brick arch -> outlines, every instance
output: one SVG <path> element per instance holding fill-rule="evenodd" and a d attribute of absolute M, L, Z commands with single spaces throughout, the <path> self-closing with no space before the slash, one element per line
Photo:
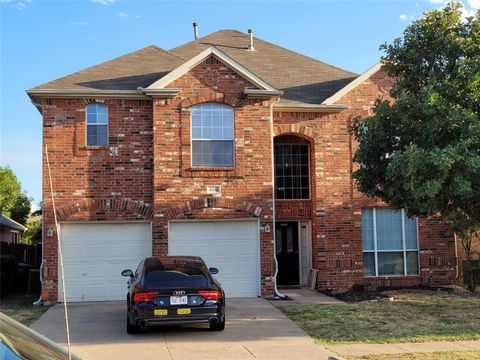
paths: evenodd
<path fill-rule="evenodd" d="M 131 200 L 126 198 L 118 199 L 120 198 L 105 198 L 101 199 L 87 199 L 73 202 L 67 205 L 65 205 L 57 209 L 58 221 L 67 220 L 73 215 L 79 212 L 97 210 L 102 210 L 106 211 L 111 210 L 117 210 L 124 211 L 137 216 L 147 219 L 153 218 L 153 210 L 151 205 L 138 201 Z"/>
<path fill-rule="evenodd" d="M 181 100 L 178 107 L 185 109 L 191 108 L 191 107 L 202 103 L 213 102 L 229 105 L 233 107 L 237 107 L 241 105 L 243 101 L 239 96 L 235 94 L 225 93 L 220 93 L 209 89 L 207 90 L 203 90 L 201 93 L 195 94 Z"/>
<path fill-rule="evenodd" d="M 195 210 L 217 208 L 229 209 L 237 211 L 242 211 L 254 217 L 261 216 L 262 208 L 253 204 L 253 203 L 246 201 L 235 201 L 232 199 L 228 199 L 224 197 L 204 197 L 206 198 L 186 201 L 163 210 L 162 213 L 167 219 L 172 219 L 180 215 L 182 215 Z"/>
<path fill-rule="evenodd" d="M 320 138 L 320 134 L 313 129 L 307 126 L 294 124 L 283 124 L 274 126 L 274 136 L 291 135 L 300 136 L 308 140 L 313 143 L 317 142 Z"/>

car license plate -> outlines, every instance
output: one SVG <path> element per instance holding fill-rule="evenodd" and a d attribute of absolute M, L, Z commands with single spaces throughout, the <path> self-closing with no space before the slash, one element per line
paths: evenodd
<path fill-rule="evenodd" d="M 173 305 L 183 305 L 188 303 L 188 299 L 187 296 L 171 296 L 170 299 L 170 304 Z"/>
<path fill-rule="evenodd" d="M 160 316 L 164 315 L 168 315 L 168 310 L 164 309 L 155 309 L 154 311 L 154 315 L 158 315 Z"/>
<path fill-rule="evenodd" d="M 177 313 L 178 315 L 182 315 L 191 314 L 191 309 L 189 308 L 179 308 L 181 309 L 177 309 Z"/>

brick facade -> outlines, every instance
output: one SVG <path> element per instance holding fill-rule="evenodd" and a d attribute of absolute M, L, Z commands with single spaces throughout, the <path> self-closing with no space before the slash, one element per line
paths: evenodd
<path fill-rule="evenodd" d="M 347 129 L 352 117 L 369 115 L 374 99 L 379 95 L 387 96 L 391 81 L 382 71 L 376 74 L 341 99 L 338 103 L 350 105 L 348 109 L 339 113 L 292 112 L 273 111 L 272 106 L 276 99 L 256 100 L 247 98 L 243 93 L 244 87 L 255 88 L 252 84 L 214 58 L 209 58 L 168 86 L 182 90 L 175 98 L 154 97 L 145 100 L 93 99 L 43 99 L 43 141 L 48 148 L 58 221 L 124 221 L 149 220 L 153 222 L 153 255 L 167 254 L 168 248 L 168 221 L 172 219 L 203 219 L 258 218 L 261 225 L 273 228 L 272 139 L 304 142 L 310 145 L 311 200 L 276 201 L 276 216 L 278 220 L 311 221 L 312 265 L 319 270 L 318 288 L 346 289 L 360 283 L 377 286 L 452 283 L 455 275 L 455 244 L 446 224 L 439 219 L 421 219 L 419 228 L 421 269 L 419 276 L 404 278 L 364 278 L 360 219 L 362 206 L 385 205 L 364 197 L 357 191 L 351 176 L 353 165 L 351 160 L 355 145 Z M 235 166 L 231 168 L 192 168 L 190 154 L 190 107 L 205 102 L 220 102 L 235 108 Z M 42 298 L 50 300 L 57 299 L 57 236 L 47 236 L 49 228 L 55 230 L 47 164 L 44 156 L 44 282 Z M 92 101 L 103 101 L 109 108 L 109 148 L 85 147 L 85 105 Z M 273 231 L 260 233 L 262 294 L 272 294 L 272 276 L 274 272 Z M 222 185 L 221 198 L 213 198 L 205 192 L 207 185 Z"/>

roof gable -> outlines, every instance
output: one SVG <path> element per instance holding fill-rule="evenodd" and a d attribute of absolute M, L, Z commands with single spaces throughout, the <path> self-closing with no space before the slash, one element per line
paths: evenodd
<path fill-rule="evenodd" d="M 211 56 L 212 56 L 218 60 L 262 90 L 273 91 L 277 91 L 277 89 L 231 58 L 218 49 L 212 46 L 210 46 L 189 60 L 156 81 L 145 89 L 147 91 L 152 90 L 163 89 L 175 80 L 185 74 Z"/>
<path fill-rule="evenodd" d="M 322 104 L 327 105 L 332 105 L 355 88 L 361 84 L 381 69 L 382 64 L 379 62 L 367 70 L 359 76 L 328 98 L 324 100 Z"/>

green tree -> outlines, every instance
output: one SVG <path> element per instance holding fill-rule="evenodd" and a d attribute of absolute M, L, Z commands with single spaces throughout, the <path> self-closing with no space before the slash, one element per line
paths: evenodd
<path fill-rule="evenodd" d="M 22 224 L 25 224 L 30 212 L 30 200 L 22 189 L 20 183 L 13 172 L 9 167 L 0 167 L 0 213 Z"/>
<path fill-rule="evenodd" d="M 391 93 L 394 102 L 379 98 L 375 105 L 375 115 L 365 119 L 355 119 L 351 130 L 359 144 L 353 160 L 360 165 L 354 174 L 359 190 L 369 196 L 380 198 L 395 208 L 404 208 L 409 216 L 424 216 L 440 214 L 453 222 L 453 228 L 462 239 L 471 239 L 472 234 L 480 228 L 480 14 L 462 20 L 462 4 L 454 2 L 439 10 L 430 11 L 407 27 L 402 37 L 380 47 L 386 52 L 382 59 L 385 68 L 396 81 Z"/>

